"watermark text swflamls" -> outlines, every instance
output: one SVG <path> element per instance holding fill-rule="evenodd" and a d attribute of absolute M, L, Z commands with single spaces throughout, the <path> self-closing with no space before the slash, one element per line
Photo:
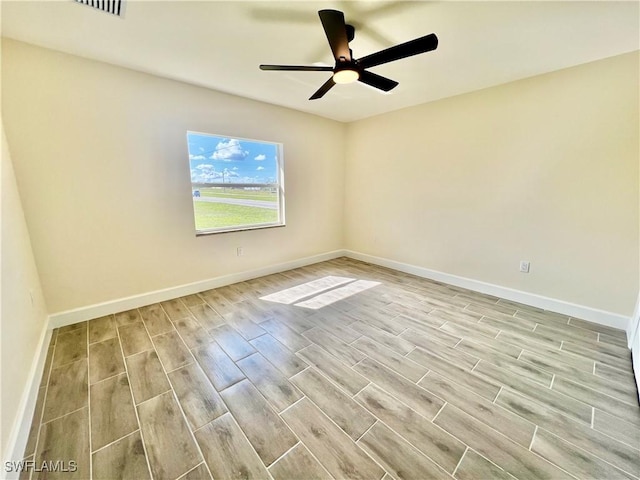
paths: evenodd
<path fill-rule="evenodd" d="M 76 472 L 78 468 L 76 460 L 63 461 L 65 460 L 45 460 L 41 462 L 37 462 L 33 460 L 24 460 L 20 461 L 6 461 L 4 467 L 6 473 L 13 472 L 59 472 L 63 473 Z"/>

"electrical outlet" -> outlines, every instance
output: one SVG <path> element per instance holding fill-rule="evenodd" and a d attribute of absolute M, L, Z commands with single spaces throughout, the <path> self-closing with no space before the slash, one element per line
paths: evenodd
<path fill-rule="evenodd" d="M 529 273 L 530 269 L 530 262 L 528 261 L 520 261 L 520 272 L 525 273 Z"/>
<path fill-rule="evenodd" d="M 243 251 L 243 247 L 237 247 L 237 256 L 243 256 L 244 252 Z"/>

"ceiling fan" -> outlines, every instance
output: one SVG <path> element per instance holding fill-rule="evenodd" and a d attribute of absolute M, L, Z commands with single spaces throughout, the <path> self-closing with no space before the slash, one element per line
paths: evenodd
<path fill-rule="evenodd" d="M 438 43 L 437 36 L 433 33 L 377 52 L 358 59 L 353 58 L 349 43 L 354 38 L 355 30 L 353 26 L 346 24 L 343 12 L 326 9 L 318 12 L 324 30 L 335 60 L 335 67 L 325 66 L 281 65 L 260 65 L 260 70 L 297 71 L 330 71 L 334 73 L 308 100 L 321 99 L 335 84 L 343 84 L 358 81 L 387 92 L 397 86 L 398 82 L 365 70 L 372 67 L 437 49 Z"/>

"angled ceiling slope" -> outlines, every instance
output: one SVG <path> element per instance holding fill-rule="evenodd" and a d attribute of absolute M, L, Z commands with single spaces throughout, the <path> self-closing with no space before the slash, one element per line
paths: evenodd
<path fill-rule="evenodd" d="M 134 69 L 346 122 L 633 51 L 640 49 L 639 3 L 598 1 L 462 2 L 389 1 L 381 2 L 337 1 L 318 2 L 296 1 L 288 2 L 150 1 L 128 0 L 122 18 L 110 15 L 71 1 L 1 1 L 2 36 L 45 47 Z M 326 79 L 326 72 L 263 72 L 258 69 L 259 63 L 334 65 L 317 12 L 328 8 L 344 11 L 347 22 L 356 26 L 356 37 L 350 45 L 361 56 L 434 32 L 440 41 L 437 51 L 373 68 L 372 72 L 395 79 L 401 84 L 387 95 L 359 82 L 336 86 L 329 95 L 316 102 L 308 102 L 309 95 Z"/>

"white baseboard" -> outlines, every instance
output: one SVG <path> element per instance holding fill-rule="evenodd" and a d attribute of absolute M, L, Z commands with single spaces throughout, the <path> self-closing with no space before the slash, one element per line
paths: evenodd
<path fill-rule="evenodd" d="M 192 283 L 132 296 L 52 314 L 49 317 L 49 328 L 51 329 L 84 321 L 172 299 L 260 277 L 340 257 L 345 255 L 345 250 L 336 250 L 329 252 L 252 270 L 222 276 Z"/>
<path fill-rule="evenodd" d="M 38 343 L 35 357 L 30 368 L 26 385 L 21 397 L 20 403 L 11 430 L 6 450 L 8 458 L 3 459 L 0 474 L 2 478 L 11 479 L 17 479 L 20 473 L 16 472 L 5 472 L 5 468 L 6 462 L 17 461 L 22 460 L 24 451 L 27 443 L 35 408 L 40 385 L 52 332 L 47 326 L 45 321 Z"/>
<path fill-rule="evenodd" d="M 628 347 L 631 348 L 632 346 L 632 342 L 635 337 L 636 332 L 640 327 L 640 293 L 639 293 L 633 313 L 628 325 L 627 329 Z M 640 375 L 640 372 L 637 373 Z"/>
<path fill-rule="evenodd" d="M 630 322 L 630 318 L 622 315 L 526 292 L 442 272 L 353 251 L 346 250 L 344 254 L 348 257 L 422 277 L 475 291 L 528 305 L 626 331 Z"/>
<path fill-rule="evenodd" d="M 344 256 L 452 285 L 518 302 L 623 330 L 629 329 L 630 318 L 617 314 L 467 278 L 349 250 L 336 250 L 334 251 L 247 271 L 232 274 L 192 283 L 79 308 L 50 315 L 46 326 L 41 333 L 36 356 L 30 369 L 29 378 L 21 399 L 19 410 L 13 425 L 7 446 L 8 458 L 3 459 L 3 467 L 6 461 L 20 460 L 27 441 L 51 334 L 51 329 L 79 322 L 207 290 Z M 6 478 L 18 478 L 9 473 Z"/>
<path fill-rule="evenodd" d="M 227 275 L 192 283 L 137 295 L 57 313 L 49 315 L 49 328 L 51 329 L 175 298 L 223 286 L 344 256 L 460 287 L 574 317 L 626 331 L 629 327 L 630 318 L 622 315 L 543 296 L 464 277 L 349 250 L 336 250 L 329 252 L 261 268 Z"/>

